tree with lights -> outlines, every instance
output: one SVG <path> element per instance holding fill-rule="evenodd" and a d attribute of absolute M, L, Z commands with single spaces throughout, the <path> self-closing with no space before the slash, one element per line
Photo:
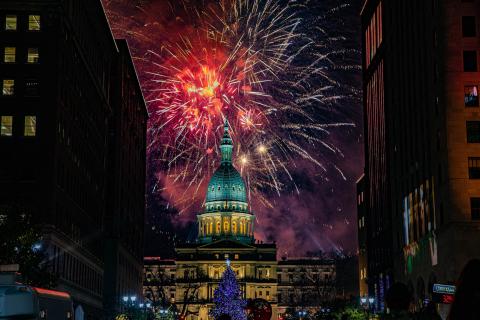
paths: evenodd
<path fill-rule="evenodd" d="M 216 319 L 223 315 L 228 315 L 233 320 L 246 320 L 247 318 L 245 310 L 246 302 L 242 297 L 242 293 L 239 286 L 234 271 L 230 268 L 230 263 L 227 259 L 227 267 L 223 275 L 218 287 L 215 291 L 213 301 L 215 305 L 210 314 Z"/>

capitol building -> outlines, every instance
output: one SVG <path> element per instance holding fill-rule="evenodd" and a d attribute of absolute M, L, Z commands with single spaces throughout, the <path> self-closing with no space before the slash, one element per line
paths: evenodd
<path fill-rule="evenodd" d="M 277 261 L 276 244 L 256 241 L 254 237 L 255 217 L 248 202 L 246 186 L 241 176 L 234 166 L 232 160 L 233 142 L 229 134 L 229 125 L 225 124 L 224 134 L 221 141 L 221 163 L 211 178 L 208 187 L 203 212 L 197 214 L 198 236 L 196 243 L 188 243 L 177 246 L 175 258 L 170 260 L 157 257 L 145 257 L 144 298 L 155 304 L 174 304 L 182 318 L 190 320 L 208 320 L 215 290 L 226 267 L 226 260 L 230 260 L 230 265 L 236 275 L 245 299 L 261 298 L 269 302 L 272 308 L 272 319 L 278 319 L 291 305 L 309 307 L 307 302 L 318 292 L 318 286 L 310 285 L 319 280 L 324 284 L 326 279 L 330 282 L 335 276 L 335 268 L 332 262 L 320 260 L 289 260 Z M 333 288 L 327 289 L 322 285 L 322 297 L 334 295 Z M 299 293 L 297 283 L 302 288 Z"/>

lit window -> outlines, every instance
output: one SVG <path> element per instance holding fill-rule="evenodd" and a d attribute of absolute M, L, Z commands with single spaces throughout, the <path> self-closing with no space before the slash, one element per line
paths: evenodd
<path fill-rule="evenodd" d="M 36 134 L 36 116 L 25 116 L 24 123 L 24 136 L 35 136 Z"/>
<path fill-rule="evenodd" d="M 234 257 L 234 259 L 238 260 L 239 258 L 239 254 L 235 254 Z"/>
<path fill-rule="evenodd" d="M 476 197 L 470 199 L 471 205 L 471 216 L 472 220 L 480 220 L 480 198 Z"/>
<path fill-rule="evenodd" d="M 467 143 L 480 143 L 480 121 L 468 121 L 466 122 L 467 136 Z"/>
<path fill-rule="evenodd" d="M 38 63 L 39 59 L 39 53 L 38 48 L 28 48 L 27 63 L 32 63 L 30 64 Z"/>
<path fill-rule="evenodd" d="M 479 106 L 478 95 L 478 86 L 474 85 L 470 86 L 465 86 L 464 89 L 464 98 L 465 106 L 468 107 L 477 107 Z"/>
<path fill-rule="evenodd" d="M 0 134 L 2 136 L 12 136 L 13 121 L 13 117 L 11 116 L 0 116 L 1 125 Z"/>
<path fill-rule="evenodd" d="M 475 51 L 464 51 L 463 54 L 464 71 L 467 72 L 476 72 L 477 70 L 477 52 Z"/>
<path fill-rule="evenodd" d="M 3 81 L 2 94 L 5 95 L 13 95 L 14 93 L 14 80 L 12 79 L 4 79 Z"/>
<path fill-rule="evenodd" d="M 28 26 L 28 30 L 31 31 L 39 31 L 40 29 L 40 15 L 29 15 Z"/>
<path fill-rule="evenodd" d="M 17 30 L 17 16 L 15 15 L 8 15 L 6 16 L 5 25 L 5 30 L 13 30 L 11 31 Z"/>
<path fill-rule="evenodd" d="M 476 25 L 475 16 L 463 16 L 462 19 L 462 33 L 463 37 L 475 37 L 476 35 Z"/>
<path fill-rule="evenodd" d="M 16 59 L 16 48 L 14 47 L 5 47 L 4 50 L 4 62 L 7 63 L 15 63 Z"/>
<path fill-rule="evenodd" d="M 29 96 L 32 97 L 39 96 L 39 81 L 36 79 L 27 79 L 25 83 L 25 96 Z"/>
<path fill-rule="evenodd" d="M 480 158 L 478 157 L 469 157 L 468 160 L 468 167 L 469 179 L 480 179 Z"/>

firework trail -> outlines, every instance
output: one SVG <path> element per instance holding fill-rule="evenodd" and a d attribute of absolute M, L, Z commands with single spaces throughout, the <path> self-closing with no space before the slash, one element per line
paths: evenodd
<path fill-rule="evenodd" d="M 224 120 L 229 122 L 235 144 L 235 166 L 247 182 L 250 192 L 265 205 L 271 205 L 264 195 L 272 190 L 280 194 L 286 183 L 296 185 L 288 168 L 295 166 L 295 159 L 305 159 L 317 166 L 320 171 L 327 171 L 328 154 L 343 155 L 337 147 L 327 141 L 332 128 L 350 126 L 354 124 L 335 121 L 341 111 L 337 102 L 355 98 L 358 93 L 351 87 L 339 83 L 336 74 L 359 67 L 339 58 L 353 53 L 341 47 L 344 38 L 326 32 L 325 20 L 330 15 L 338 14 L 346 4 L 341 4 L 324 11 L 324 15 L 313 16 L 309 1 L 240 0 L 198 1 L 164 1 L 161 6 L 154 6 L 153 2 L 112 0 L 105 3 L 114 32 L 136 44 L 134 52 L 150 114 L 148 151 L 156 166 L 175 183 L 180 183 L 184 188 L 183 196 L 175 201 L 185 203 L 184 209 L 200 195 L 199 191 L 218 164 L 218 142 L 222 134 Z M 344 175 L 339 168 L 337 174 Z"/>

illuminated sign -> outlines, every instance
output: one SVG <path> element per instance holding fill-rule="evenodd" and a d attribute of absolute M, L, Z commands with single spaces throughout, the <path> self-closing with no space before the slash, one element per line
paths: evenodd
<path fill-rule="evenodd" d="M 453 285 L 439 284 L 434 284 L 433 287 L 433 298 L 434 302 L 445 304 L 450 304 L 453 302 L 456 289 L 457 288 Z"/>

